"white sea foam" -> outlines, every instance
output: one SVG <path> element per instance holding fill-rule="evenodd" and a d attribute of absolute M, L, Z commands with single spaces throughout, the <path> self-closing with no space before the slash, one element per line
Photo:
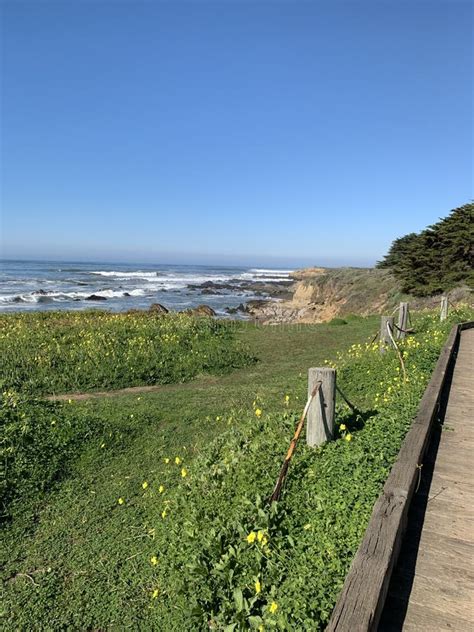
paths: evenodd
<path fill-rule="evenodd" d="M 161 275 L 157 272 L 135 271 L 125 272 L 127 271 L 91 271 L 90 274 L 100 276 L 109 277 L 113 277 L 121 279 L 133 279 L 137 278 L 142 279 L 148 279 L 157 280 L 155 279 Z"/>
<path fill-rule="evenodd" d="M 256 267 L 241 275 L 242 279 L 251 280 L 257 282 L 268 282 L 272 281 L 274 282 L 288 280 L 290 274 L 292 270 L 259 269 L 257 269 Z"/>
<path fill-rule="evenodd" d="M 92 295 L 111 300 L 103 305 L 114 309 L 125 309 L 137 305 L 141 307 L 156 301 L 168 304 L 174 309 L 180 306 L 188 307 L 205 298 L 199 295 L 205 283 L 225 284 L 214 297 L 211 293 L 206 298 L 220 311 L 240 297 L 253 298 L 253 290 L 245 286 L 250 283 L 278 283 L 289 279 L 290 270 L 280 270 L 269 268 L 223 268 L 174 266 L 151 269 L 144 266 L 139 270 L 131 268 L 101 270 L 99 265 L 96 270 L 90 267 L 44 269 L 40 264 L 29 264 L 20 270 L 14 269 L 8 275 L 0 274 L 0 310 L 11 309 L 42 309 L 42 304 L 54 304 L 54 309 L 83 309 L 94 304 L 93 300 L 86 300 Z M 187 286 L 193 286 L 192 291 Z"/>
<path fill-rule="evenodd" d="M 146 295 L 146 290 L 137 288 L 130 290 L 99 290 L 83 292 L 84 291 L 58 292 L 50 292 L 42 293 L 34 292 L 27 294 L 15 294 L 0 296 L 0 303 L 36 303 L 52 301 L 60 302 L 74 300 L 82 300 L 86 299 L 92 295 L 99 296 L 105 298 L 122 298 L 128 295 L 137 297 Z"/>
<path fill-rule="evenodd" d="M 281 270 L 261 268 L 254 268 L 244 272 L 231 272 L 224 274 L 217 274 L 209 273 L 199 274 L 191 273 L 179 275 L 175 273 L 150 271 L 91 271 L 90 274 L 98 276 L 102 276 L 119 280 L 135 280 L 140 279 L 152 283 L 156 288 L 175 289 L 189 285 L 198 285 L 209 281 L 217 283 L 242 280 L 261 281 L 279 281 L 287 279 L 292 270 Z"/>

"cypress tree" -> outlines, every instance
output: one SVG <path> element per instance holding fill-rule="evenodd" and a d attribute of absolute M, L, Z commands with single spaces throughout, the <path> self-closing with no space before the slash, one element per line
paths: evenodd
<path fill-rule="evenodd" d="M 377 267 L 390 269 L 402 283 L 402 290 L 421 296 L 434 295 L 448 290 L 458 285 L 466 284 L 472 288 L 474 284 L 474 204 L 469 203 L 451 211 L 449 215 L 419 233 L 411 233 L 395 240 L 383 260 L 377 263 Z"/>

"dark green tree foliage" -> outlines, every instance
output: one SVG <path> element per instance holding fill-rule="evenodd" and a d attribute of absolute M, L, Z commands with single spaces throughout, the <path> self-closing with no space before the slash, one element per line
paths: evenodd
<path fill-rule="evenodd" d="M 394 241 L 384 259 L 376 264 L 378 268 L 389 268 L 402 283 L 402 290 L 420 296 L 428 296 L 446 291 L 456 286 L 465 284 L 474 288 L 474 203 L 469 203 L 452 211 L 448 216 L 417 234 L 411 233 Z"/>

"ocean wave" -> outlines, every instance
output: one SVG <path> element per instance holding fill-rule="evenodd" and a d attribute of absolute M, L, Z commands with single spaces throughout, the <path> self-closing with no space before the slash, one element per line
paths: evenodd
<path fill-rule="evenodd" d="M 275 282 L 287 280 L 291 280 L 289 276 L 293 270 L 282 270 L 266 269 L 254 268 L 240 275 L 242 279 L 249 280 L 257 282 Z"/>
<path fill-rule="evenodd" d="M 119 290 L 98 290 L 91 293 L 90 291 L 86 292 L 75 291 L 67 292 L 33 292 L 26 294 L 15 294 L 0 296 L 0 303 L 4 303 L 8 304 L 15 303 L 37 303 L 60 302 L 79 300 L 85 300 L 93 295 L 108 299 L 111 298 L 121 298 L 145 296 L 147 294 L 145 290 L 137 288 L 129 291 Z"/>
<path fill-rule="evenodd" d="M 234 271 L 217 274 L 211 272 L 207 273 L 199 272 L 178 274 L 174 271 L 167 272 L 149 271 L 144 270 L 138 271 L 110 271 L 102 270 L 90 271 L 89 274 L 122 281 L 133 280 L 142 280 L 147 282 L 147 284 L 153 284 L 154 289 L 180 289 L 190 285 L 198 285 L 208 282 L 228 282 L 251 281 L 260 282 L 276 282 L 288 279 L 292 270 L 280 270 L 265 268 L 253 268 L 243 272 Z"/>
<path fill-rule="evenodd" d="M 132 271 L 128 272 L 122 271 L 90 271 L 89 274 L 100 276 L 117 278 L 122 279 L 150 279 L 154 280 L 162 275 L 158 272 Z"/>

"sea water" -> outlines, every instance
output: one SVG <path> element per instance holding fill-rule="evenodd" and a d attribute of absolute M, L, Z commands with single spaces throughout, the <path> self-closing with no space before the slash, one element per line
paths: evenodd
<path fill-rule="evenodd" d="M 63 309 L 72 310 L 99 308 L 114 311 L 125 311 L 131 309 L 148 309 L 152 303 L 159 303 L 171 310 L 177 311 L 203 304 L 209 305 L 220 315 L 228 315 L 226 308 L 234 308 L 251 299 L 264 298 L 269 295 L 259 291 L 257 287 L 289 280 L 289 270 L 240 267 L 136 264 L 11 261 L 0 261 L 0 311 L 51 310 Z M 211 283 L 225 285 L 225 288 L 213 288 Z M 249 283 L 255 284 L 249 289 Z"/>

